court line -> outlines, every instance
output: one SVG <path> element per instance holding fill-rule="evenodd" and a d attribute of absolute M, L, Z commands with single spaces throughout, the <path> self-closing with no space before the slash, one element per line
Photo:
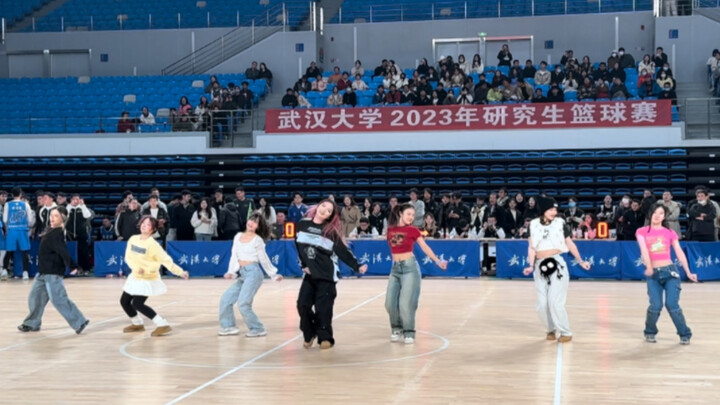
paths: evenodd
<path fill-rule="evenodd" d="M 11 350 L 15 348 L 24 346 L 33 343 L 56 337 L 59 337 L 67 335 L 75 334 L 75 330 L 71 330 L 62 332 L 18 343 L 8 346 L 0 348 L 0 353 L 2 352 Z M 97 322 L 91 322 L 83 332 L 84 335 L 88 329 L 89 330 L 100 325 L 115 321 L 120 319 L 127 318 L 127 315 L 123 315 Z M 158 309 L 162 308 L 179 303 L 186 301 L 184 300 L 180 301 L 177 301 L 162 305 L 157 307 Z M 25 332 L 28 333 L 36 333 L 34 332 Z"/>
<path fill-rule="evenodd" d="M 561 390 L 562 374 L 563 352 L 563 344 L 558 342 L 557 347 L 557 358 L 556 363 L 555 384 L 555 388 L 554 405 L 560 405 L 561 401 Z"/>
<path fill-rule="evenodd" d="M 389 358 L 369 361 L 319 365 L 305 366 L 249 366 L 244 368 L 253 369 L 280 369 L 284 370 L 330 368 L 361 366 L 367 366 L 420 358 L 435 354 L 445 350 L 449 347 L 450 343 L 449 339 L 434 333 L 417 329 L 417 333 L 431 336 L 441 340 L 442 344 L 441 346 L 428 352 L 396 358 Z M 144 337 L 139 339 L 128 342 L 121 346 L 119 350 L 122 355 L 131 359 L 151 364 L 181 367 L 213 369 L 231 369 L 233 366 L 226 366 L 206 364 L 196 364 L 157 360 L 148 358 L 139 357 L 127 352 L 127 347 L 138 342 L 149 339 L 149 337 Z"/>
<path fill-rule="evenodd" d="M 299 334 L 292 338 L 270 350 L 263 353 L 241 364 L 213 379 L 178 397 L 166 403 L 166 405 L 170 405 L 175 404 L 185 399 L 223 379 L 252 364 L 257 361 L 274 353 L 289 345 L 303 336 L 302 334 Z M 335 316 L 332 320 L 336 320 L 358 309 L 384 295 L 386 294 L 383 292 L 371 298 L 370 298 Z"/>

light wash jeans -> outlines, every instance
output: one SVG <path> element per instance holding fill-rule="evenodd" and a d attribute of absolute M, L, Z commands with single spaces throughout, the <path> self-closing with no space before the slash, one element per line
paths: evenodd
<path fill-rule="evenodd" d="M 49 300 L 53 305 L 75 331 L 79 329 L 86 320 L 86 319 L 76 306 L 68 297 L 64 284 L 62 276 L 47 274 L 39 274 L 34 281 L 28 299 L 29 308 L 30 312 L 23 322 L 23 324 L 35 330 L 40 329 L 42 321 L 42 315 Z"/>
<path fill-rule="evenodd" d="M 558 332 L 562 336 L 572 336 L 570 329 L 568 317 L 565 307 L 569 282 L 569 273 L 567 265 L 561 255 L 556 255 L 552 257 L 558 262 L 558 269 L 551 275 L 549 280 L 542 275 L 539 267 L 542 260 L 537 258 L 533 275 L 537 297 L 537 309 L 539 317 L 545 326 L 547 333 Z"/>
<path fill-rule="evenodd" d="M 418 263 L 414 257 L 393 264 L 389 278 L 386 297 L 385 306 L 390 318 L 390 325 L 393 331 L 402 331 L 405 337 L 415 337 L 415 317 L 419 299 L 421 283 L 421 275 Z"/>
<path fill-rule="evenodd" d="M 654 336 L 658 333 L 657 322 L 662 310 L 663 304 L 663 292 L 665 292 L 665 305 L 680 337 L 689 339 L 692 335 L 690 328 L 687 325 L 682 310 L 679 305 L 679 299 L 681 288 L 681 280 L 676 267 L 672 265 L 667 266 L 654 269 L 653 275 L 647 278 L 647 291 L 649 298 L 650 304 L 647 310 L 644 334 L 650 336 Z"/>
<path fill-rule="evenodd" d="M 264 274 L 259 265 L 255 263 L 240 268 L 238 277 L 224 293 L 221 298 L 219 308 L 219 317 L 221 328 L 231 328 L 236 326 L 235 318 L 233 306 L 236 302 L 240 312 L 248 328 L 249 332 L 260 332 L 265 330 L 264 325 L 262 324 L 252 308 L 253 299 L 263 282 Z"/>
<path fill-rule="evenodd" d="M 210 234 L 195 234 L 196 238 L 196 241 L 212 241 L 212 235 Z"/>

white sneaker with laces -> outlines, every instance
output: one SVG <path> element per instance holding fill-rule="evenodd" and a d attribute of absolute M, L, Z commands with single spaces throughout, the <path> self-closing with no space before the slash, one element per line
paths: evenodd
<path fill-rule="evenodd" d="M 414 344 L 414 340 L 416 340 L 412 337 L 405 337 L 404 339 L 404 343 L 407 344 Z"/>
<path fill-rule="evenodd" d="M 23 271 L 22 276 L 22 280 L 25 281 L 29 280 L 29 273 L 27 271 Z"/>
<path fill-rule="evenodd" d="M 218 330 L 218 335 L 221 336 L 238 335 L 240 331 L 238 330 L 240 329 L 233 327 L 229 327 L 231 328 L 222 328 L 219 332 Z"/>
<path fill-rule="evenodd" d="M 2 269 L 1 271 L 0 269 L 0 280 L 3 281 L 7 281 L 9 277 L 8 273 L 6 269 Z"/>
<path fill-rule="evenodd" d="M 262 337 L 267 335 L 267 331 L 265 330 L 261 330 L 263 331 L 258 331 L 256 332 L 250 331 L 245 334 L 246 337 L 251 338 L 258 337 Z"/>
<path fill-rule="evenodd" d="M 390 340 L 392 342 L 399 342 L 401 339 L 402 331 L 393 331 L 391 335 Z"/>

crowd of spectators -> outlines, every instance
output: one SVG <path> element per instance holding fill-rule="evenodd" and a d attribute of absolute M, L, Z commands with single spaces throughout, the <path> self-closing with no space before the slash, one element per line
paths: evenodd
<path fill-rule="evenodd" d="M 385 59 L 376 67 L 368 72 L 359 59 L 348 72 L 335 65 L 331 75 L 326 75 L 313 61 L 292 88 L 288 88 L 281 103 L 283 107 L 291 108 L 315 106 L 308 100 L 311 92 L 318 92 L 328 106 L 355 106 L 359 104 L 359 96 L 370 90 L 374 93 L 366 105 L 417 105 L 484 104 L 515 102 L 551 102 L 646 98 L 671 99 L 676 104 L 676 82 L 662 47 L 658 47 L 653 55 L 645 54 L 639 62 L 623 48 L 613 51 L 606 60 L 593 63 L 587 55 L 580 60 L 576 59 L 572 50 L 566 51 L 559 63 L 553 66 L 542 60 L 537 66 L 530 58 L 522 65 L 519 59 L 514 59 L 508 45 L 504 45 L 497 56 L 497 66 L 486 66 L 479 54 L 475 54 L 469 63 L 461 53 L 455 61 L 452 56 L 445 56 L 433 67 L 423 57 L 414 69 L 405 71 L 393 60 Z"/>

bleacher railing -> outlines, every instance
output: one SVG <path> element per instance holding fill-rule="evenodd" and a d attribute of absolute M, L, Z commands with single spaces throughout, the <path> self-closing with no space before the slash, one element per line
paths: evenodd
<path fill-rule="evenodd" d="M 677 101 L 679 119 L 685 123 L 685 130 L 686 138 L 691 131 L 693 135 L 701 136 L 706 136 L 707 139 L 720 138 L 720 98 L 679 98 Z"/>
<path fill-rule="evenodd" d="M 162 75 L 186 75 L 206 72 L 212 68 L 277 32 L 286 31 L 289 11 L 284 3 L 276 7 L 268 10 L 262 26 L 256 24 L 256 19 L 252 19 L 250 27 L 238 27 L 208 44 L 171 64 L 162 70 Z"/>

